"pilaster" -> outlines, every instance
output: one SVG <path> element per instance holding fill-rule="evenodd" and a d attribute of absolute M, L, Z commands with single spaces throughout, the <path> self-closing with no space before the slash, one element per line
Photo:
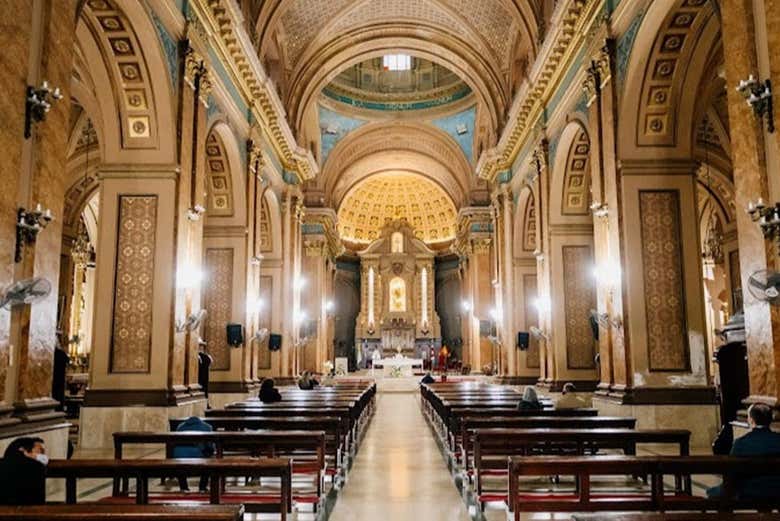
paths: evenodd
<path fill-rule="evenodd" d="M 463 355 L 464 363 L 469 364 L 474 372 L 479 372 L 485 367 L 495 368 L 498 361 L 495 355 L 496 347 L 489 337 L 495 337 L 496 333 L 493 326 L 496 317 L 493 284 L 493 266 L 492 257 L 494 246 L 494 227 L 492 206 L 465 207 L 460 210 L 458 216 L 458 229 L 454 248 L 462 259 L 463 280 L 462 285 L 462 300 L 465 307 L 465 318 L 463 325 L 464 350 Z"/>

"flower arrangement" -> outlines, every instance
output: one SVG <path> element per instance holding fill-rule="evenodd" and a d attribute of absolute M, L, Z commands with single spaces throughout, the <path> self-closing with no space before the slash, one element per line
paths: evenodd
<path fill-rule="evenodd" d="M 325 374 L 330 374 L 334 367 L 333 361 L 327 360 L 323 362 L 324 375 Z"/>

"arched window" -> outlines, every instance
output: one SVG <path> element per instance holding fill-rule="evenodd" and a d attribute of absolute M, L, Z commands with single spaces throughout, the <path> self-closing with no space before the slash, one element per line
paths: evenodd
<path fill-rule="evenodd" d="M 406 312 L 406 288 L 405 281 L 400 277 L 394 277 L 389 284 L 389 295 L 390 293 L 389 308 L 390 312 Z"/>
<path fill-rule="evenodd" d="M 399 232 L 394 232 L 391 237 L 391 253 L 403 253 L 404 240 L 403 234 Z"/>

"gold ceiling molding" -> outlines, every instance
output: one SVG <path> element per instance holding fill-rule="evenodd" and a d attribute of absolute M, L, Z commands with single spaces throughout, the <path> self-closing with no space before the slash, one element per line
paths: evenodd
<path fill-rule="evenodd" d="M 547 102 L 555 92 L 566 73 L 569 65 L 582 45 L 590 36 L 587 28 L 593 25 L 602 9 L 603 0 L 562 0 L 553 24 L 554 33 L 548 36 L 536 59 L 536 64 L 532 70 L 530 80 L 518 94 L 509 118 L 510 123 L 506 128 L 497 147 L 484 153 L 480 158 L 477 165 L 477 174 L 482 178 L 493 182 L 500 171 L 510 168 L 521 146 L 533 131 L 535 127 L 534 123 L 542 113 Z"/>
<path fill-rule="evenodd" d="M 375 175 L 357 184 L 345 197 L 338 210 L 338 229 L 342 238 L 352 243 L 367 244 L 379 238 L 381 229 L 388 223 L 403 219 L 413 228 L 415 237 L 427 243 L 439 243 L 451 240 L 455 237 L 455 222 L 457 213 L 452 199 L 439 185 L 422 175 L 404 172 L 389 172 Z"/>
<path fill-rule="evenodd" d="M 300 181 L 313 179 L 318 172 L 318 165 L 311 152 L 298 146 L 285 117 L 285 111 L 273 87 L 265 73 L 243 25 L 242 17 L 235 2 L 228 0 L 191 0 L 189 6 L 196 14 L 208 33 L 214 36 L 213 40 L 218 54 L 225 58 L 223 62 L 236 81 L 237 85 L 246 99 L 250 101 L 250 106 L 256 120 L 261 121 L 271 140 L 272 144 L 282 159 L 284 167 L 297 175 Z"/>

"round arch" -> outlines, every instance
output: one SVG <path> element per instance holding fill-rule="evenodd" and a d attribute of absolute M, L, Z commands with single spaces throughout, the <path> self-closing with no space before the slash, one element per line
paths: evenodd
<path fill-rule="evenodd" d="M 508 103 L 509 98 L 502 80 L 492 69 L 485 59 L 465 44 L 458 44 L 448 35 L 435 28 L 411 27 L 394 28 L 392 36 L 388 36 L 389 29 L 367 28 L 345 36 L 324 46 L 315 54 L 309 57 L 296 71 L 291 80 L 287 104 L 295 128 L 302 128 L 307 112 L 315 106 L 319 94 L 323 87 L 342 71 L 361 62 L 390 53 L 402 52 L 441 64 L 460 76 L 467 83 L 474 93 L 480 109 L 489 120 L 491 129 L 497 129 Z M 436 42 L 446 40 L 452 47 Z"/>
<path fill-rule="evenodd" d="M 514 220 L 513 241 L 513 258 L 532 258 L 534 253 L 538 246 L 537 241 L 537 228 L 536 199 L 532 188 L 525 184 L 520 190 L 517 201 L 516 208 L 516 215 Z"/>
<path fill-rule="evenodd" d="M 171 163 L 175 161 L 175 123 L 173 107 L 173 90 L 163 50 L 151 18 L 141 3 L 131 0 L 105 0 L 101 3 L 83 5 L 76 29 L 76 42 L 81 68 L 88 73 L 89 92 L 94 93 L 95 107 L 91 110 L 103 144 L 105 163 Z M 76 94 L 83 103 L 91 103 L 84 88 Z"/>
<path fill-rule="evenodd" d="M 669 158 L 686 158 L 692 155 L 691 141 L 698 88 L 713 47 L 717 42 L 720 30 L 719 23 L 710 2 L 687 2 L 683 0 L 662 0 L 651 3 L 637 34 L 626 71 L 622 97 L 623 101 L 620 113 L 619 144 L 620 157 L 624 159 L 658 159 L 659 152 Z M 625 102 L 639 98 L 640 103 Z"/>
<path fill-rule="evenodd" d="M 458 207 L 466 202 L 471 188 L 471 167 L 459 146 L 449 135 L 430 125 L 407 122 L 396 122 L 391 124 L 378 122 L 368 124 L 351 133 L 332 150 L 322 171 L 320 182 L 329 204 L 337 208 L 346 192 L 359 181 L 382 170 L 408 170 L 420 173 L 433 180 L 445 189 Z"/>
<path fill-rule="evenodd" d="M 206 178 L 207 208 L 205 224 L 242 224 L 246 222 L 246 206 L 245 175 L 236 137 L 229 125 L 224 121 L 217 119 L 210 128 L 206 138 Z"/>
<path fill-rule="evenodd" d="M 590 138 L 584 125 L 578 119 L 569 123 L 561 133 L 553 164 L 550 186 L 551 193 L 550 202 L 550 223 L 585 223 L 592 224 L 592 218 L 590 212 L 590 192 L 591 178 L 589 157 L 590 153 Z"/>

